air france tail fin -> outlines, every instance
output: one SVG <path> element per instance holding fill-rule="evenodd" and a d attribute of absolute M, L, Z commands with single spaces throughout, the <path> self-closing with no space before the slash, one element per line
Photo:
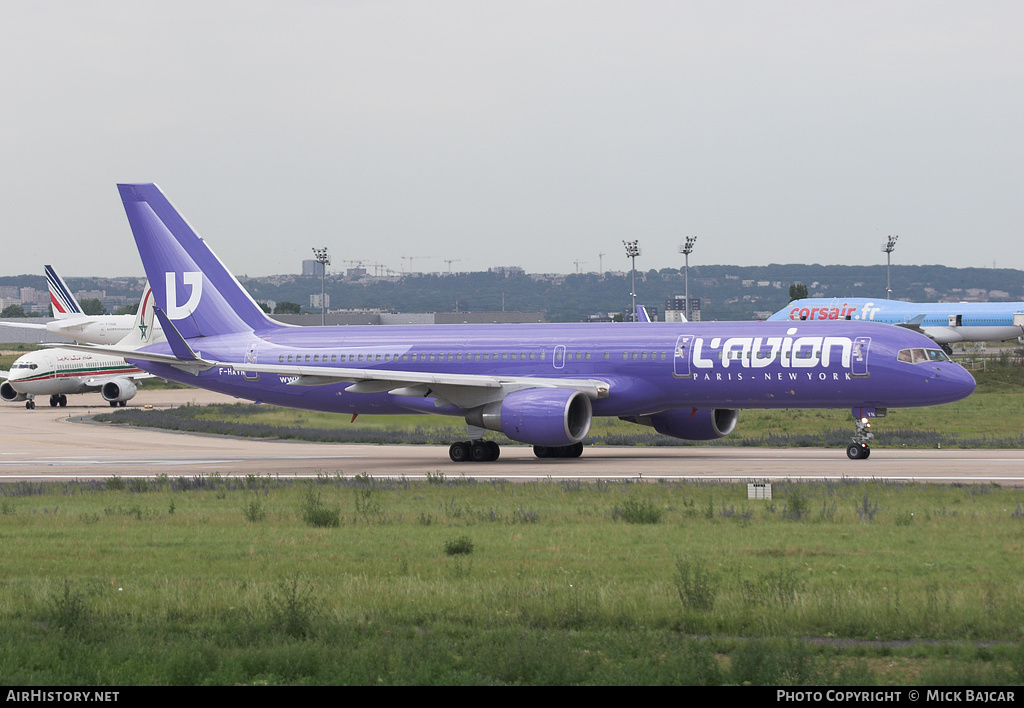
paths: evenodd
<path fill-rule="evenodd" d="M 53 315 L 57 319 L 64 319 L 83 316 L 84 314 L 79 304 L 66 284 L 51 265 L 43 265 L 48 285 Z"/>
<path fill-rule="evenodd" d="M 118 184 L 119 190 L 153 294 L 154 305 L 162 310 L 184 339 L 230 333 L 279 328 L 284 326 L 268 317 L 196 232 L 171 204 L 155 184 Z"/>

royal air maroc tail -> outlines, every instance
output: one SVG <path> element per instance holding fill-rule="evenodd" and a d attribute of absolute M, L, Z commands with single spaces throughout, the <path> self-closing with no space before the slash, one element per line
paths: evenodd
<path fill-rule="evenodd" d="M 458 417 L 466 420 L 469 440 L 452 443 L 449 453 L 453 461 L 498 459 L 498 445 L 481 439 L 486 430 L 500 431 L 513 440 L 533 445 L 537 456 L 579 457 L 594 416 L 613 416 L 653 427 L 660 433 L 683 439 L 712 439 L 732 432 L 740 408 L 848 408 L 861 422 L 890 408 L 928 406 L 959 400 L 974 391 L 974 379 L 922 334 L 872 323 L 651 323 L 294 327 L 282 325 L 267 317 L 202 239 L 153 184 L 123 184 L 118 187 L 150 284 L 167 341 L 124 356 L 156 375 L 240 397 L 295 408 L 352 414 L 421 413 Z M 848 455 L 866 458 L 868 433 L 859 428 Z M 926 353 L 922 361 L 900 353 L 919 350 Z"/>

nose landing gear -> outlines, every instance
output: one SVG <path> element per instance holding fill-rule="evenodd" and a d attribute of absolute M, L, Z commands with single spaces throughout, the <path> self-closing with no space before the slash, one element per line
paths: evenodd
<path fill-rule="evenodd" d="M 855 460 L 867 459 L 870 455 L 871 450 L 867 442 L 875 437 L 870 431 L 870 417 L 884 417 L 886 409 L 853 409 L 853 413 L 856 431 L 852 438 L 852 442 L 846 449 L 848 459 Z"/>

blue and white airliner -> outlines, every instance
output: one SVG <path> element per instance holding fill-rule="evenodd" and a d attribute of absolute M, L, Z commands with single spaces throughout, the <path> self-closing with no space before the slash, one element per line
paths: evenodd
<path fill-rule="evenodd" d="M 951 344 L 962 342 L 998 342 L 1024 337 L 1024 302 L 946 303 L 921 303 L 882 299 L 858 298 L 806 298 L 794 301 L 769 317 L 769 321 L 798 321 L 802 322 L 823 321 L 866 321 L 890 324 L 921 332 L 948 351 Z"/>
<path fill-rule="evenodd" d="M 853 460 L 869 456 L 867 420 L 892 408 L 928 406 L 960 400 L 974 391 L 975 380 L 923 334 L 874 323 L 767 322 L 548 324 L 309 327 L 286 326 L 269 318 L 154 184 L 122 184 L 118 187 L 154 296 L 154 310 L 168 341 L 134 351 L 112 350 L 157 376 L 251 400 L 296 408 L 351 414 L 423 413 L 464 418 L 470 439 L 450 444 L 451 460 L 490 461 L 498 458 L 498 445 L 482 438 L 486 430 L 499 431 L 511 439 L 532 445 L 538 457 L 579 457 L 594 416 L 616 416 L 677 438 L 702 441 L 727 435 L 735 428 L 739 408 L 849 408 L 858 428 L 847 453 Z"/>

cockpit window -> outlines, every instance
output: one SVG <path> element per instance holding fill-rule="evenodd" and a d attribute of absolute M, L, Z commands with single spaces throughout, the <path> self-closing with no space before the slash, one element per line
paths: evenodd
<path fill-rule="evenodd" d="M 916 364 L 931 362 L 949 362 L 951 360 L 942 349 L 933 349 L 915 348 L 913 349 L 903 349 L 898 352 L 897 358 L 900 362 Z"/>

